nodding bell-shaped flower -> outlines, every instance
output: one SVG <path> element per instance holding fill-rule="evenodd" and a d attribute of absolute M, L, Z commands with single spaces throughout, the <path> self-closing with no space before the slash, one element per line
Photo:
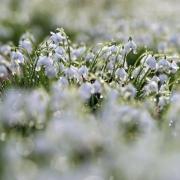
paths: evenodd
<path fill-rule="evenodd" d="M 60 45 L 58 44 L 63 42 L 64 39 L 65 41 L 65 38 L 62 34 L 61 32 L 56 32 L 58 33 L 51 32 L 51 37 L 50 38 L 53 42 L 54 44 L 58 45 Z"/>
<path fill-rule="evenodd" d="M 169 61 L 165 58 L 167 57 L 164 58 L 159 60 L 158 63 L 158 71 L 162 72 L 166 72 L 169 71 L 170 65 Z"/>
<path fill-rule="evenodd" d="M 93 60 L 95 56 L 94 53 L 90 52 L 85 56 L 85 61 L 88 62 L 94 61 Z"/>
<path fill-rule="evenodd" d="M 79 75 L 83 77 L 83 78 L 87 78 L 88 74 L 88 68 L 85 66 L 81 66 L 78 70 Z"/>
<path fill-rule="evenodd" d="M 19 64 L 23 64 L 24 62 L 24 57 L 22 53 L 20 51 L 16 50 L 14 51 L 12 51 L 11 54 L 11 59 L 14 63 L 15 62 Z"/>
<path fill-rule="evenodd" d="M 131 50 L 133 53 L 136 53 L 137 46 L 133 40 L 132 41 L 132 37 L 131 36 L 126 44 L 125 43 L 124 50 L 127 55 Z"/>
<path fill-rule="evenodd" d="M 3 45 L 1 45 L 0 48 L 0 53 L 6 56 L 9 54 L 11 54 L 11 46 L 7 44 Z"/>
<path fill-rule="evenodd" d="M 57 72 L 56 68 L 52 65 L 51 66 L 47 66 L 45 69 L 45 73 L 47 77 L 51 78 L 56 77 L 57 73 Z"/>
<path fill-rule="evenodd" d="M 158 91 L 158 83 L 152 80 L 148 82 L 148 83 L 144 88 L 145 94 L 148 95 L 152 93 L 157 93 Z"/>
<path fill-rule="evenodd" d="M 93 86 L 93 93 L 101 93 L 102 89 L 101 84 L 98 80 L 94 80 L 96 81 L 92 84 Z"/>
<path fill-rule="evenodd" d="M 179 68 L 176 63 L 175 61 L 171 61 L 170 66 L 170 72 L 174 74 L 176 73 Z"/>
<path fill-rule="evenodd" d="M 62 46 L 57 46 L 54 51 L 55 52 L 54 56 L 58 59 L 62 59 L 65 60 L 66 51 L 65 50 Z"/>
<path fill-rule="evenodd" d="M 68 67 L 70 68 L 66 68 L 64 72 L 66 77 L 69 79 L 73 79 L 74 78 L 78 79 L 79 75 L 78 73 L 78 69 L 76 67 L 72 66 Z"/>
<path fill-rule="evenodd" d="M 46 56 L 40 56 L 37 62 L 36 69 L 36 71 L 40 71 L 42 66 L 43 67 L 45 68 L 45 69 L 52 66 L 53 65 L 53 61 L 50 57 Z"/>
<path fill-rule="evenodd" d="M 32 49 L 32 44 L 30 40 L 28 39 L 21 39 L 19 43 L 19 46 L 24 49 L 29 53 L 31 53 L 33 48 Z"/>
<path fill-rule="evenodd" d="M 122 68 L 118 68 L 115 73 L 116 77 L 122 81 L 125 82 L 127 80 L 128 76 L 127 72 Z"/>
<path fill-rule="evenodd" d="M 157 66 L 156 60 L 154 56 L 150 55 L 148 55 L 147 59 L 146 57 L 145 65 L 149 68 L 153 70 L 155 70 Z"/>

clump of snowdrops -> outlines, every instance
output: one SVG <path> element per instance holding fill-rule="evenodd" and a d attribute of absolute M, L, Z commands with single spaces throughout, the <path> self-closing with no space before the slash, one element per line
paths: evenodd
<path fill-rule="evenodd" d="M 179 144 L 178 140 L 180 133 L 179 113 L 180 109 L 179 103 L 180 95 L 178 91 L 179 75 L 179 58 L 172 54 L 156 53 L 145 47 L 138 47 L 132 37 L 123 43 L 117 41 L 98 43 L 92 46 L 84 44 L 75 44 L 71 41 L 62 28 L 52 32 L 42 43 L 37 44 L 32 34 L 26 33 L 21 36 L 17 47 L 12 44 L 1 44 L 0 49 L 0 91 L 1 95 L 0 106 L 0 157 L 1 161 L 0 170 L 1 179 L 13 180 L 20 179 L 32 180 L 41 179 L 64 179 L 90 180 L 149 179 L 180 179 L 180 174 L 178 168 L 180 163 L 179 156 Z"/>

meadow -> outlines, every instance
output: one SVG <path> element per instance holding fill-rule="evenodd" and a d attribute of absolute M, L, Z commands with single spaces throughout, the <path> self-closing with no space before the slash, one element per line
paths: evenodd
<path fill-rule="evenodd" d="M 179 141 L 180 133 L 180 28 L 178 23 L 180 3 L 176 0 L 151 0 L 116 0 L 112 1 L 108 0 L 61 0 L 0 0 L 0 179 L 5 180 L 122 180 L 180 180 L 180 145 Z"/>

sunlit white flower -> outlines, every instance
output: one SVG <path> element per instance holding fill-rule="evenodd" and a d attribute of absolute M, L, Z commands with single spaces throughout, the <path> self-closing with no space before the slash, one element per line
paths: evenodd
<path fill-rule="evenodd" d="M 11 46 L 9 45 L 1 45 L 0 47 L 0 51 L 2 54 L 7 56 L 7 55 L 11 53 Z"/>
<path fill-rule="evenodd" d="M 28 39 L 22 39 L 21 41 L 20 39 L 19 46 L 24 49 L 29 53 L 33 52 L 32 51 L 32 44 L 30 40 Z"/>
<path fill-rule="evenodd" d="M 93 88 L 93 93 L 101 93 L 102 89 L 101 83 L 97 80 L 94 80 L 96 81 L 92 84 Z"/>
<path fill-rule="evenodd" d="M 157 69 L 156 68 L 156 60 L 154 56 L 150 55 L 148 55 L 147 59 L 146 57 L 145 65 L 149 68 L 153 70 Z"/>
<path fill-rule="evenodd" d="M 91 62 L 94 58 L 95 57 L 94 53 L 91 52 L 89 53 L 85 56 L 85 60 L 88 62 Z"/>
<path fill-rule="evenodd" d="M 78 69 L 76 67 L 72 66 L 68 68 L 66 68 L 64 74 L 65 72 L 65 75 L 68 79 L 77 78 L 79 77 L 78 73 Z"/>
<path fill-rule="evenodd" d="M 176 73 L 179 68 L 176 63 L 177 62 L 173 61 L 170 63 L 170 72 L 174 74 L 175 73 Z"/>
<path fill-rule="evenodd" d="M 125 44 L 124 49 L 126 54 L 127 54 L 131 51 L 133 51 L 133 53 L 136 53 L 137 46 L 134 41 L 133 41 L 131 37 L 130 37 L 127 43 Z"/>
<path fill-rule="evenodd" d="M 57 76 L 57 72 L 56 68 L 52 65 L 51 66 L 47 66 L 45 69 L 45 72 L 46 76 L 51 77 L 49 78 L 56 77 Z"/>
<path fill-rule="evenodd" d="M 88 68 L 85 66 L 81 66 L 78 70 L 79 75 L 83 77 L 83 78 L 87 78 L 88 74 Z"/>
<path fill-rule="evenodd" d="M 154 81 L 149 81 L 148 83 L 144 88 L 145 94 L 149 95 L 149 94 L 153 93 L 157 93 L 158 91 L 158 83 Z"/>
<path fill-rule="evenodd" d="M 169 61 L 165 58 L 161 59 L 158 61 L 158 70 L 161 71 L 167 71 L 165 72 L 169 71 L 170 65 Z"/>
<path fill-rule="evenodd" d="M 65 49 L 63 47 L 59 46 L 57 46 L 54 51 L 55 51 L 55 56 L 56 58 L 65 60 L 65 57 L 64 57 L 66 53 Z"/>
<path fill-rule="evenodd" d="M 65 37 L 61 34 L 63 33 L 57 32 L 58 33 L 51 32 L 51 37 L 50 38 L 53 42 L 54 43 L 58 45 L 60 44 L 58 43 L 61 43 L 64 39 L 65 41 Z"/>
<path fill-rule="evenodd" d="M 128 75 L 126 71 L 122 68 L 118 68 L 115 73 L 116 77 L 122 81 L 123 81 L 123 82 L 127 80 Z"/>
<path fill-rule="evenodd" d="M 17 51 L 12 51 L 11 54 L 11 60 L 19 64 L 25 63 L 24 62 L 24 57 L 22 53 L 20 51 L 16 50 Z"/>
<path fill-rule="evenodd" d="M 52 66 L 53 65 L 53 61 L 50 57 L 46 56 L 40 56 L 37 62 L 36 69 L 36 71 L 38 71 L 42 68 L 41 67 L 47 68 Z"/>

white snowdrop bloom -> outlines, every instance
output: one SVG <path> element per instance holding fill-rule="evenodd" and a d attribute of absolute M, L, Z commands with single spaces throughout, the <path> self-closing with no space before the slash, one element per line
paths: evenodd
<path fill-rule="evenodd" d="M 24 62 L 24 57 L 22 53 L 20 51 L 16 50 L 17 51 L 12 51 L 11 54 L 11 60 L 19 64 L 25 63 Z"/>
<path fill-rule="evenodd" d="M 88 82 L 85 83 L 84 83 L 80 86 L 79 90 L 80 94 L 81 97 L 86 100 L 87 99 L 89 99 L 92 93 L 92 88 L 93 90 L 92 84 Z"/>
<path fill-rule="evenodd" d="M 84 54 L 86 50 L 86 49 L 85 45 L 84 47 L 81 47 L 77 49 L 71 49 L 71 51 L 72 59 L 75 60 Z"/>
<path fill-rule="evenodd" d="M 158 70 L 161 71 L 165 71 L 165 72 L 169 71 L 170 65 L 169 61 L 165 58 L 161 59 L 158 61 Z"/>
<path fill-rule="evenodd" d="M 53 65 L 53 61 L 50 57 L 46 56 L 40 56 L 37 62 L 36 69 L 36 71 L 40 71 L 42 66 L 43 67 L 46 69 L 47 67 L 51 67 Z"/>
<path fill-rule="evenodd" d="M 115 73 L 116 77 L 122 81 L 123 81 L 123 82 L 127 80 L 128 76 L 127 72 L 122 68 L 118 68 Z"/>
<path fill-rule="evenodd" d="M 59 59 L 59 58 L 65 60 L 64 55 L 65 57 L 66 53 L 65 49 L 61 46 L 57 46 L 54 51 L 55 51 L 55 57 Z"/>
<path fill-rule="evenodd" d="M 61 34 L 63 33 L 57 32 L 58 33 L 51 32 L 51 37 L 50 38 L 53 42 L 54 43 L 57 45 L 59 45 L 59 43 L 61 43 L 64 39 L 65 41 L 65 37 Z"/>
<path fill-rule="evenodd" d="M 78 78 L 78 69 L 76 67 L 72 66 L 70 67 L 65 69 L 65 73 L 64 71 L 66 77 L 69 79 L 76 78 Z"/>
<path fill-rule="evenodd" d="M 156 68 L 156 60 L 154 56 L 150 55 L 148 55 L 147 59 L 146 57 L 145 65 L 149 68 L 153 70 L 157 69 Z"/>
<path fill-rule="evenodd" d="M 22 39 L 21 41 L 20 39 L 19 45 L 21 48 L 26 49 L 28 53 L 31 53 L 32 51 L 33 50 L 31 41 L 28 39 Z"/>
<path fill-rule="evenodd" d="M 9 45 L 1 45 L 0 48 L 0 52 L 4 55 L 6 56 L 11 53 L 11 46 Z"/>
<path fill-rule="evenodd" d="M 131 51 L 133 51 L 133 53 L 136 53 L 137 46 L 135 42 L 133 41 L 131 37 L 130 37 L 127 43 L 125 44 L 124 49 L 126 54 L 127 54 Z"/>
<path fill-rule="evenodd" d="M 83 77 L 83 78 L 87 78 L 88 74 L 88 68 L 85 66 L 81 66 L 78 70 L 79 75 Z"/>
<path fill-rule="evenodd" d="M 176 73 L 179 68 L 176 63 L 177 62 L 173 61 L 170 63 L 170 72 L 174 74 Z"/>
<path fill-rule="evenodd" d="M 0 79 L 3 78 L 3 79 L 8 77 L 9 74 L 7 69 L 6 66 L 2 65 L 0 65 Z"/>
<path fill-rule="evenodd" d="M 45 67 L 45 72 L 46 76 L 48 76 L 50 78 L 56 77 L 57 76 L 57 72 L 56 68 L 52 65 L 50 66 Z"/>
<path fill-rule="evenodd" d="M 110 46 L 109 48 L 112 53 L 116 53 L 118 51 L 118 47 L 115 45 Z"/>
<path fill-rule="evenodd" d="M 90 62 L 94 59 L 95 56 L 94 53 L 90 52 L 85 56 L 85 61 Z"/>
<path fill-rule="evenodd" d="M 158 76 L 161 83 L 162 84 L 166 83 L 168 79 L 168 76 L 165 74 L 161 74 Z"/>
<path fill-rule="evenodd" d="M 147 82 L 149 83 L 144 87 L 145 93 L 146 94 L 148 95 L 152 93 L 157 93 L 158 91 L 158 86 L 157 82 L 153 81 L 149 81 L 151 82 Z"/>
<path fill-rule="evenodd" d="M 93 88 L 93 93 L 101 93 L 102 89 L 101 83 L 97 80 L 94 80 L 96 81 L 92 84 Z"/>

